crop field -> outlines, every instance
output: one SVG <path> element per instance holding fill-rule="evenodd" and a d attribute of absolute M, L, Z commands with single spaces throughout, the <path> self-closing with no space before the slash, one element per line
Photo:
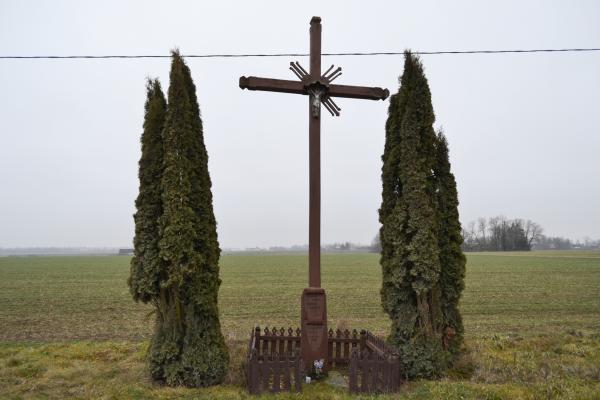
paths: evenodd
<path fill-rule="evenodd" d="M 117 256 L 19 257 L 0 257 L 0 399 L 64 398 L 115 399 L 151 399 L 252 398 L 243 390 L 243 347 L 253 326 L 297 326 L 299 321 L 299 298 L 307 280 L 307 257 L 299 254 L 224 254 L 221 260 L 222 283 L 219 300 L 223 332 L 231 349 L 231 370 L 226 385 L 207 389 L 166 388 L 151 384 L 144 371 L 144 354 L 153 325 L 152 307 L 132 302 L 126 283 L 130 258 Z M 466 286 L 461 305 L 465 325 L 467 352 L 454 369 L 443 380 L 410 382 L 395 398 L 418 399 L 516 399 L 600 399 L 600 252 L 545 252 L 468 254 Z M 389 322 L 379 303 L 380 269 L 376 254 L 326 254 L 322 260 L 323 285 L 327 292 L 329 326 L 370 330 L 382 336 L 389 330 Z M 289 394 L 289 398 L 361 398 L 348 395 L 346 389 L 325 382 L 305 386 L 302 396 Z"/>

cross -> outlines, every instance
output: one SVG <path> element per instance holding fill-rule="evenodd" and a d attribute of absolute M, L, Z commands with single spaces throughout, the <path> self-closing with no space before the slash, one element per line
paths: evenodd
<path fill-rule="evenodd" d="M 308 73 L 298 62 L 290 62 L 290 69 L 299 80 L 287 80 L 240 76 L 239 85 L 242 89 L 309 95 L 309 287 L 304 289 L 302 297 L 301 338 L 301 353 L 306 366 L 310 368 L 314 360 L 327 359 L 327 321 L 325 293 L 321 287 L 320 264 L 320 125 L 321 104 L 333 116 L 339 116 L 341 108 L 333 101 L 332 97 L 378 100 L 385 100 L 389 95 L 389 90 L 376 87 L 351 86 L 331 84 L 342 74 L 341 67 L 335 69 L 333 65 L 321 74 L 321 18 L 314 16 L 310 22 L 310 64 Z"/>

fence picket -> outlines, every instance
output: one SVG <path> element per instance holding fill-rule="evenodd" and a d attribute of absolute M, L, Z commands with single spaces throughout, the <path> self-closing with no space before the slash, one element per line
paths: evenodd
<path fill-rule="evenodd" d="M 274 355 L 272 362 L 273 368 L 272 366 L 273 375 L 272 388 L 272 392 L 276 393 L 280 392 L 281 389 L 280 378 L 281 371 L 280 366 L 280 360 L 278 355 Z"/>
<path fill-rule="evenodd" d="M 389 392 L 391 388 L 390 374 L 392 367 L 392 361 L 388 359 L 384 359 L 382 371 L 382 390 L 386 392 Z"/>
<path fill-rule="evenodd" d="M 349 390 L 352 394 L 358 392 L 358 381 L 357 383 L 358 377 L 357 369 L 358 359 L 358 354 L 355 349 L 351 354 L 349 364 Z"/>
<path fill-rule="evenodd" d="M 302 372 L 304 369 L 304 365 L 302 360 L 300 357 L 296 357 L 296 363 L 294 363 L 294 369 L 295 371 L 294 380 L 296 392 L 301 392 L 302 376 Z"/>
<path fill-rule="evenodd" d="M 382 376 L 383 370 L 382 366 L 384 366 L 385 360 L 381 357 L 378 356 L 375 363 L 373 365 L 373 376 L 374 374 L 373 383 L 373 390 L 376 391 L 383 391 L 384 389 Z"/>
<path fill-rule="evenodd" d="M 268 390 L 270 373 L 269 369 L 270 365 L 268 362 L 268 358 L 266 355 L 263 359 L 263 361 L 260 365 L 260 389 L 261 391 Z"/>
<path fill-rule="evenodd" d="M 343 354 L 342 358 L 344 359 L 348 359 L 350 355 L 349 348 L 350 348 L 349 343 L 349 341 L 348 340 L 343 342 L 343 349 L 342 354 Z M 350 334 L 349 330 L 346 329 L 344 332 L 344 338 L 347 339 L 350 339 Z"/>
<path fill-rule="evenodd" d="M 335 357 L 334 359 L 336 362 L 341 359 L 341 341 L 338 339 L 341 339 L 342 333 L 340 329 L 335 330 L 335 336 L 334 340 L 335 346 L 334 352 L 335 350 Z"/>
<path fill-rule="evenodd" d="M 333 357 L 333 353 L 334 343 L 335 343 L 333 333 L 333 329 L 330 328 L 328 332 L 328 353 L 327 351 L 329 365 L 333 367 L 334 363 Z"/>
<path fill-rule="evenodd" d="M 361 356 L 359 360 L 359 364 L 358 364 L 360 372 L 360 387 L 359 391 L 362 392 L 368 392 L 367 383 L 367 376 L 368 370 L 367 372 L 366 358 L 366 354 L 361 354 Z"/>
<path fill-rule="evenodd" d="M 283 390 L 287 391 L 291 391 L 290 378 L 290 369 L 291 363 L 289 357 L 285 354 L 283 361 L 283 366 L 282 370 L 283 378 Z"/>

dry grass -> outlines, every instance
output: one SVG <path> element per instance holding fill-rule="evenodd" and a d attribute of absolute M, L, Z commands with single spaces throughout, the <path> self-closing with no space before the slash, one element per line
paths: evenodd
<path fill-rule="evenodd" d="M 225 385 L 207 389 L 168 388 L 152 384 L 145 373 L 144 354 L 147 342 L 117 341 L 78 341 L 59 343 L 7 343 L 0 345 L 0 399 L 69 398 L 94 399 L 226 399 L 249 398 L 242 385 L 240 366 L 243 356 L 243 349 L 240 343 L 232 343 L 233 379 Z M 439 381 L 419 381 L 408 384 L 398 396 L 381 396 L 381 398 L 419 399 L 597 399 L 600 395 L 600 336 L 574 332 L 548 337 L 528 338 L 501 336 L 469 342 L 470 351 L 446 379 Z M 324 383 L 315 385 L 305 385 L 303 395 L 283 395 L 277 397 L 298 399 L 361 398 L 348 395 L 346 391 Z"/>

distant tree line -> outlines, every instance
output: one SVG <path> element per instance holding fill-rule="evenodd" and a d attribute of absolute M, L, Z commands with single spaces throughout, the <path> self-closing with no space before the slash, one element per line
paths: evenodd
<path fill-rule="evenodd" d="M 321 244 L 321 252 L 379 252 L 374 246 L 376 244 L 368 245 L 347 241 L 326 244 Z M 273 246 L 266 248 L 259 248 L 245 249 L 248 250 L 260 251 L 279 252 L 303 252 L 308 251 L 308 244 L 302 245 L 295 245 L 287 247 L 285 246 Z"/>
<path fill-rule="evenodd" d="M 464 251 L 529 251 L 539 241 L 542 236 L 543 229 L 539 224 L 530 220 L 516 219 L 508 219 L 503 216 L 496 216 L 488 219 L 484 218 L 480 218 L 476 221 L 472 221 L 462 228 L 463 244 L 462 246 Z"/>
<path fill-rule="evenodd" d="M 516 219 L 510 220 L 500 216 L 487 219 L 480 218 L 467 224 L 462 230 L 463 242 L 462 247 L 463 251 L 511 251 L 589 249 L 600 249 L 600 239 L 596 240 L 586 237 L 582 239 L 574 240 L 567 238 L 543 235 L 543 229 L 539 224 L 529 220 Z M 380 233 L 377 233 L 370 244 L 362 244 L 347 241 L 321 245 L 322 252 L 364 252 L 381 253 Z M 300 252 L 308 251 L 308 244 L 288 246 L 274 246 L 266 248 L 248 248 L 243 251 Z"/>
<path fill-rule="evenodd" d="M 537 223 L 530 220 L 516 219 L 508 219 L 502 215 L 490 218 L 478 218 L 477 221 L 472 221 L 462 228 L 463 243 L 462 248 L 466 251 L 518 251 L 541 250 L 596 249 L 600 248 L 600 240 L 593 240 L 587 237 L 582 240 L 573 241 L 567 238 L 550 236 L 544 236 L 542 227 Z"/>
<path fill-rule="evenodd" d="M 555 249 L 558 250 L 566 250 L 574 248 L 573 244 L 571 240 L 567 238 L 557 237 L 547 237 L 542 235 L 534 245 L 534 249 L 545 250 Z"/>
<path fill-rule="evenodd" d="M 558 250 L 581 249 L 600 249 L 600 239 L 596 240 L 593 240 L 587 237 L 581 240 L 573 241 L 567 238 L 559 237 L 550 237 L 542 235 L 536 242 L 533 247 L 534 250 L 543 250 L 554 249 Z"/>

